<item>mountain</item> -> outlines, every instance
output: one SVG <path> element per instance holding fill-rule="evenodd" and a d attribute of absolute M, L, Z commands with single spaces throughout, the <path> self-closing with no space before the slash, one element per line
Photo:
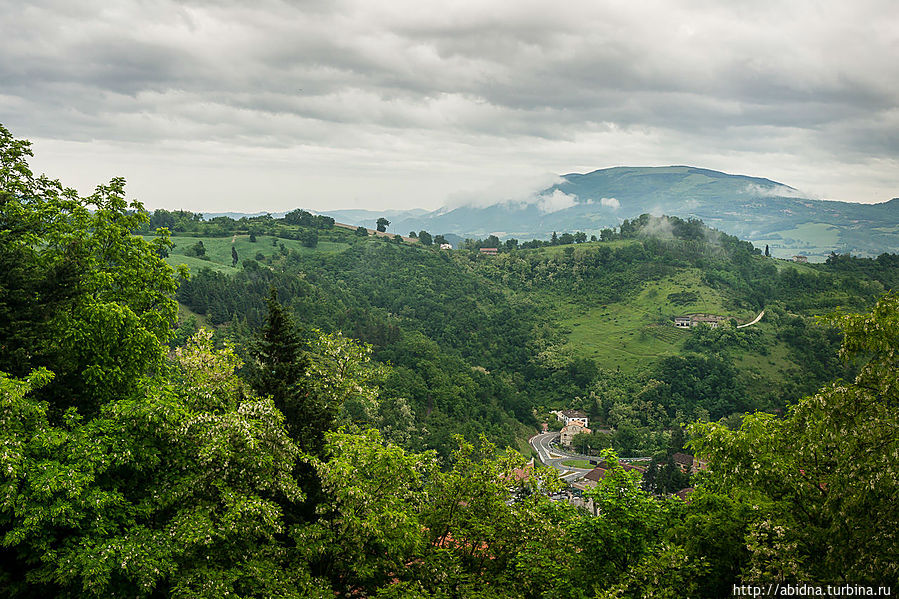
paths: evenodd
<path fill-rule="evenodd" d="M 390 210 L 376 211 L 361 209 L 350 209 L 346 210 L 331 210 L 321 213 L 332 217 L 339 222 L 351 223 L 357 225 L 365 226 L 366 228 L 375 229 L 378 218 L 386 218 L 392 222 L 397 220 L 402 221 L 412 218 L 424 217 L 430 213 L 426 210 L 422 209 L 402 210 Z M 392 233 L 407 235 L 412 229 L 407 230 L 398 228 L 392 224 L 388 230 Z"/>
<path fill-rule="evenodd" d="M 493 233 L 501 238 L 546 238 L 554 231 L 580 231 L 598 235 L 603 228 L 617 226 L 623 220 L 647 213 L 702 219 L 709 226 L 753 242 L 758 248 L 769 245 L 774 256 L 787 257 L 800 253 L 821 261 L 833 251 L 867 256 L 899 251 L 899 198 L 873 205 L 812 199 L 793 187 L 767 179 L 732 174 L 686 166 L 663 167 L 618 167 L 565 175 L 561 182 L 520 201 L 507 201 L 484 207 L 464 206 L 425 213 L 420 211 L 383 213 L 392 221 L 391 230 L 406 231 L 425 229 L 433 233 L 451 233 L 466 237 L 484 237 Z M 332 216 L 349 219 L 351 214 L 330 212 Z M 379 213 L 365 213 L 366 221 L 376 219 Z"/>

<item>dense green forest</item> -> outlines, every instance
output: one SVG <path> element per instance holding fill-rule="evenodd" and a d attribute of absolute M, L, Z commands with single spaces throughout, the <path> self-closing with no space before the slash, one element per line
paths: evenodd
<path fill-rule="evenodd" d="M 895 255 L 863 260 L 835 255 L 824 266 L 791 265 L 760 256 L 750 245 L 690 221 L 645 216 L 623 224 L 604 241 L 507 246 L 495 257 L 472 250 L 450 252 L 348 229 L 299 209 L 286 217 L 207 221 L 186 212 L 148 212 L 125 196 L 125 180 L 115 178 L 87 198 L 29 169 L 30 146 L 0 126 L 0 588 L 11 597 L 633 597 L 728 596 L 739 580 L 899 583 L 897 511 L 899 297 L 891 293 L 899 267 Z M 592 510 L 550 499 L 563 483 L 554 472 L 526 463 L 519 443 L 556 407 L 580 407 L 613 430 L 605 475 L 587 494 Z M 619 463 L 616 455 L 664 452 L 684 443 L 708 462 L 687 502 L 659 493 Z M 673 330 L 672 316 L 702 310 L 744 322 L 764 307 L 766 316 L 756 327 Z M 602 341 L 623 331 L 633 334 L 629 361 L 614 362 L 623 347 Z"/>

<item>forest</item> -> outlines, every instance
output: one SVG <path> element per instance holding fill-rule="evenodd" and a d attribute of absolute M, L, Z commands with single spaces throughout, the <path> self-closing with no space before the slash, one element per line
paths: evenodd
<path fill-rule="evenodd" d="M 833 254 L 826 264 L 795 267 L 766 259 L 748 243 L 676 217 L 639 217 L 595 241 L 504 246 L 495 257 L 470 249 L 451 252 L 336 226 L 332 220 L 298 209 L 283 218 L 205 219 L 189 212 L 145 211 L 116 177 L 87 197 L 30 169 L 31 145 L 0 126 L 0 589 L 9 597 L 444 597 L 449 598 L 722 597 L 741 581 L 899 583 L 899 414 L 899 297 L 892 293 L 899 271 L 897 256 L 861 259 Z M 607 474 L 585 493 L 592 510 L 551 499 L 564 485 L 555 472 L 531 463 L 522 442 L 546 419 L 549 408 L 580 408 L 614 431 L 602 452 Z M 633 337 L 661 352 L 617 365 L 578 336 L 576 325 L 603 313 L 610 328 L 619 305 L 648 303 Z M 617 456 L 662 455 L 684 445 L 708 464 L 693 476 L 688 501 L 648 487 Z M 700 305 L 734 315 L 731 323 L 671 334 L 670 317 Z M 737 329 L 735 323 L 764 308 L 762 325 Z M 746 355 L 765 358 L 766 369 L 750 368 Z"/>

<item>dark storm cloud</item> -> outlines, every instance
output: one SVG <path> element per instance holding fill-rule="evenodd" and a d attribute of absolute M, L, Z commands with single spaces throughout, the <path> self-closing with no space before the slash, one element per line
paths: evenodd
<path fill-rule="evenodd" d="M 671 156 L 694 156 L 698 147 L 713 153 L 783 152 L 797 161 L 841 158 L 896 161 L 899 126 L 899 10 L 893 0 L 861 2 L 584 2 L 352 2 L 202 1 L 198 2 L 0 2 L 0 122 L 36 137 L 66 140 L 144 143 L 185 140 L 232 144 L 244 148 L 340 148 L 386 156 L 413 155 L 443 147 L 542 144 L 547 153 L 559 144 L 584 144 L 584 154 L 612 143 L 636 156 L 653 140 L 668 144 Z"/>

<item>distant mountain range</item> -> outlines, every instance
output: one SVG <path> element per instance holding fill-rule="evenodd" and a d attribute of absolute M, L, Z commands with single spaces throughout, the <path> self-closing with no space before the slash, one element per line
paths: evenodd
<path fill-rule="evenodd" d="M 548 237 L 554 232 L 582 232 L 599 235 L 601 229 L 618 225 L 623 219 L 649 213 L 701 219 L 709 226 L 751 241 L 761 248 L 768 244 L 774 256 L 783 257 L 802 254 L 813 260 L 822 260 L 832 252 L 874 256 L 884 252 L 899 252 L 899 198 L 878 205 L 816 200 L 787 185 L 766 179 L 731 174 L 687 166 L 665 167 L 619 167 L 565 175 L 561 182 L 524 199 L 481 206 L 463 206 L 432 211 L 327 211 L 338 221 L 373 227 L 377 218 L 383 216 L 391 221 L 390 231 L 405 234 L 412 230 L 481 238 L 494 234 L 503 239 L 513 237 L 522 240 Z"/>

